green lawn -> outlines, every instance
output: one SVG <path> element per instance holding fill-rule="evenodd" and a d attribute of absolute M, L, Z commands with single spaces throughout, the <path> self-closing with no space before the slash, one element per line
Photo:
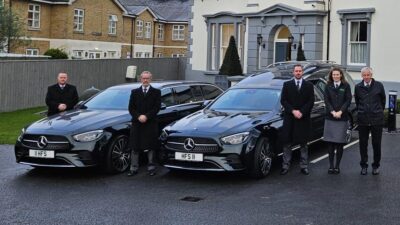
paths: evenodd
<path fill-rule="evenodd" d="M 33 108 L 15 111 L 13 112 L 8 112 L 0 113 L 0 144 L 14 144 L 23 127 L 43 117 L 43 116 L 34 113 L 46 110 L 46 107 L 36 107 L 38 108 Z"/>

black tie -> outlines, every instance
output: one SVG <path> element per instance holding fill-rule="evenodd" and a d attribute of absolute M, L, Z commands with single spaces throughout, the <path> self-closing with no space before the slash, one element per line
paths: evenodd
<path fill-rule="evenodd" d="M 297 86 L 297 90 L 300 91 L 300 81 L 297 81 L 297 85 L 295 86 Z"/>
<path fill-rule="evenodd" d="M 337 84 L 335 84 L 335 88 L 337 89 L 339 85 Z"/>
<path fill-rule="evenodd" d="M 370 86 L 369 82 L 368 84 L 367 82 L 366 87 L 369 88 Z"/>
<path fill-rule="evenodd" d="M 145 87 L 143 91 L 144 95 L 148 94 L 147 93 L 147 88 Z"/>

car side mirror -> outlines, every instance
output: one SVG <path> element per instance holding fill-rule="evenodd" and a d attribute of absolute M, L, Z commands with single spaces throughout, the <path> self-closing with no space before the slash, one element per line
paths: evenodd
<path fill-rule="evenodd" d="M 209 105 L 211 102 L 212 104 L 212 100 L 205 100 L 204 102 L 203 100 L 202 106 L 205 107 Z"/>
<path fill-rule="evenodd" d="M 85 101 L 79 101 L 74 107 L 74 109 L 79 109 L 83 106 L 84 102 Z"/>
<path fill-rule="evenodd" d="M 161 103 L 160 111 L 161 110 L 165 110 L 167 107 L 168 106 L 164 103 Z"/>
<path fill-rule="evenodd" d="M 283 116 L 285 112 L 285 110 L 283 106 L 281 104 L 280 112 L 281 116 Z"/>

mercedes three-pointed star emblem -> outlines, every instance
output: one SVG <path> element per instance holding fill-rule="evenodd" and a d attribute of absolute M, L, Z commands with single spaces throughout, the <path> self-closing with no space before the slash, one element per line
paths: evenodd
<path fill-rule="evenodd" d="M 190 151 L 194 149 L 195 147 L 195 143 L 193 139 L 191 138 L 187 138 L 186 140 L 185 138 L 184 144 L 184 148 L 188 151 Z"/>
<path fill-rule="evenodd" d="M 45 148 L 43 147 L 47 146 L 48 142 L 47 138 L 44 136 L 40 136 L 38 142 L 37 141 L 37 146 L 40 148 Z"/>

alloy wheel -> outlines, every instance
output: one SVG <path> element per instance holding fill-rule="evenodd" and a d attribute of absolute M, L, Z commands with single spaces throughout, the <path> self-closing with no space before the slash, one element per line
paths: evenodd
<path fill-rule="evenodd" d="M 126 136 L 122 136 L 118 139 L 117 139 L 112 147 L 112 151 L 111 155 L 112 159 L 112 165 L 117 172 L 121 172 L 125 171 L 128 167 L 130 163 L 130 153 L 125 151 L 126 148 L 128 143 L 128 139 Z"/>

